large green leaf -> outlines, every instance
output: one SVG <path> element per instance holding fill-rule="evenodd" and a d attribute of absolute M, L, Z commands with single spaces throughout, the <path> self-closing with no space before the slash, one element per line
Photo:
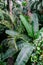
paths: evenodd
<path fill-rule="evenodd" d="M 25 36 L 27 35 L 21 34 L 19 32 L 11 30 L 6 30 L 6 34 L 10 35 L 12 37 L 17 39 L 15 40 L 20 39 L 21 39 L 25 41 L 30 41 L 29 37 Z"/>
<path fill-rule="evenodd" d="M 6 34 L 7 34 L 13 37 L 16 36 L 20 35 L 19 34 L 18 32 L 11 30 L 6 30 Z"/>
<path fill-rule="evenodd" d="M 31 55 L 34 48 L 33 46 L 29 44 L 28 46 L 24 46 L 21 50 L 18 56 L 14 65 L 25 65 L 29 59 Z"/>
<path fill-rule="evenodd" d="M 32 37 L 33 37 L 32 27 L 31 24 L 29 24 L 23 15 L 20 15 L 21 22 L 22 22 L 26 29 L 29 36 Z"/>
<path fill-rule="evenodd" d="M 33 25 L 34 34 L 35 33 L 39 31 L 39 27 L 38 18 L 36 13 L 33 13 L 31 18 L 32 18 L 33 23 L 32 21 Z"/>
<path fill-rule="evenodd" d="M 32 22 L 33 34 L 35 37 L 36 39 L 39 35 L 38 36 L 39 32 L 38 34 L 39 31 L 39 27 L 38 18 L 36 13 L 33 13 L 31 17 L 32 21 Z"/>

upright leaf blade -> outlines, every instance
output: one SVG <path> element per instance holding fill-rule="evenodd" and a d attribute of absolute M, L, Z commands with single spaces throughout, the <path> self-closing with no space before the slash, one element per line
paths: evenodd
<path fill-rule="evenodd" d="M 22 22 L 26 29 L 29 36 L 32 37 L 33 37 L 32 28 L 31 24 L 29 24 L 23 15 L 20 15 L 21 22 Z"/>
<path fill-rule="evenodd" d="M 33 13 L 31 18 L 32 20 L 33 27 L 32 25 L 33 29 L 34 35 L 39 31 L 39 27 L 38 18 L 36 14 L 34 13 Z"/>

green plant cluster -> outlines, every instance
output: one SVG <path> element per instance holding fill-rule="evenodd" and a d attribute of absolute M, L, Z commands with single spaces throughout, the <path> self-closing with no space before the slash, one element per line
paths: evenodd
<path fill-rule="evenodd" d="M 41 0 L 37 1 L 33 0 L 35 1 L 29 0 L 28 0 L 28 4 L 27 3 L 26 1 L 21 0 L 20 3 L 15 2 L 17 1 L 12 0 L 13 5 L 12 8 L 12 15 L 11 15 L 9 10 L 7 8 L 9 7 L 7 1 L 8 0 L 0 0 L 0 65 L 12 65 L 10 64 L 15 65 L 43 65 L 43 1 Z M 27 5 L 30 4 L 30 13 L 31 13 L 30 17 L 27 13 L 28 11 L 28 7 L 29 5 Z"/>

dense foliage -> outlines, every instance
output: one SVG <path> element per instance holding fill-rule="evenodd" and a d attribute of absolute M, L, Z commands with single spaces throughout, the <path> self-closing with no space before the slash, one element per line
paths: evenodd
<path fill-rule="evenodd" d="M 31 0 L 0 0 L 0 65 L 43 65 L 43 1 L 41 0 L 33 0 L 35 1 Z"/>

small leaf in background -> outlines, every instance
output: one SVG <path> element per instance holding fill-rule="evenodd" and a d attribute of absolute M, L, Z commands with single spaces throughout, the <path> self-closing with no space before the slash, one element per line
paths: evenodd
<path fill-rule="evenodd" d="M 6 65 L 8 63 L 0 61 L 0 65 Z"/>
<path fill-rule="evenodd" d="M 9 57 L 13 56 L 16 52 L 17 54 L 17 52 L 14 48 L 10 48 L 3 54 L 2 55 L 2 61 L 3 61 Z"/>
<path fill-rule="evenodd" d="M 43 5 L 43 0 L 42 1 L 42 7 Z"/>
<path fill-rule="evenodd" d="M 24 0 L 22 3 L 23 6 L 26 6 L 27 4 L 26 0 L 25 2 Z"/>
<path fill-rule="evenodd" d="M 4 17 L 2 11 L 0 9 L 0 20 L 4 20 Z"/>
<path fill-rule="evenodd" d="M 40 32 L 43 32 L 43 26 L 40 30 Z"/>

